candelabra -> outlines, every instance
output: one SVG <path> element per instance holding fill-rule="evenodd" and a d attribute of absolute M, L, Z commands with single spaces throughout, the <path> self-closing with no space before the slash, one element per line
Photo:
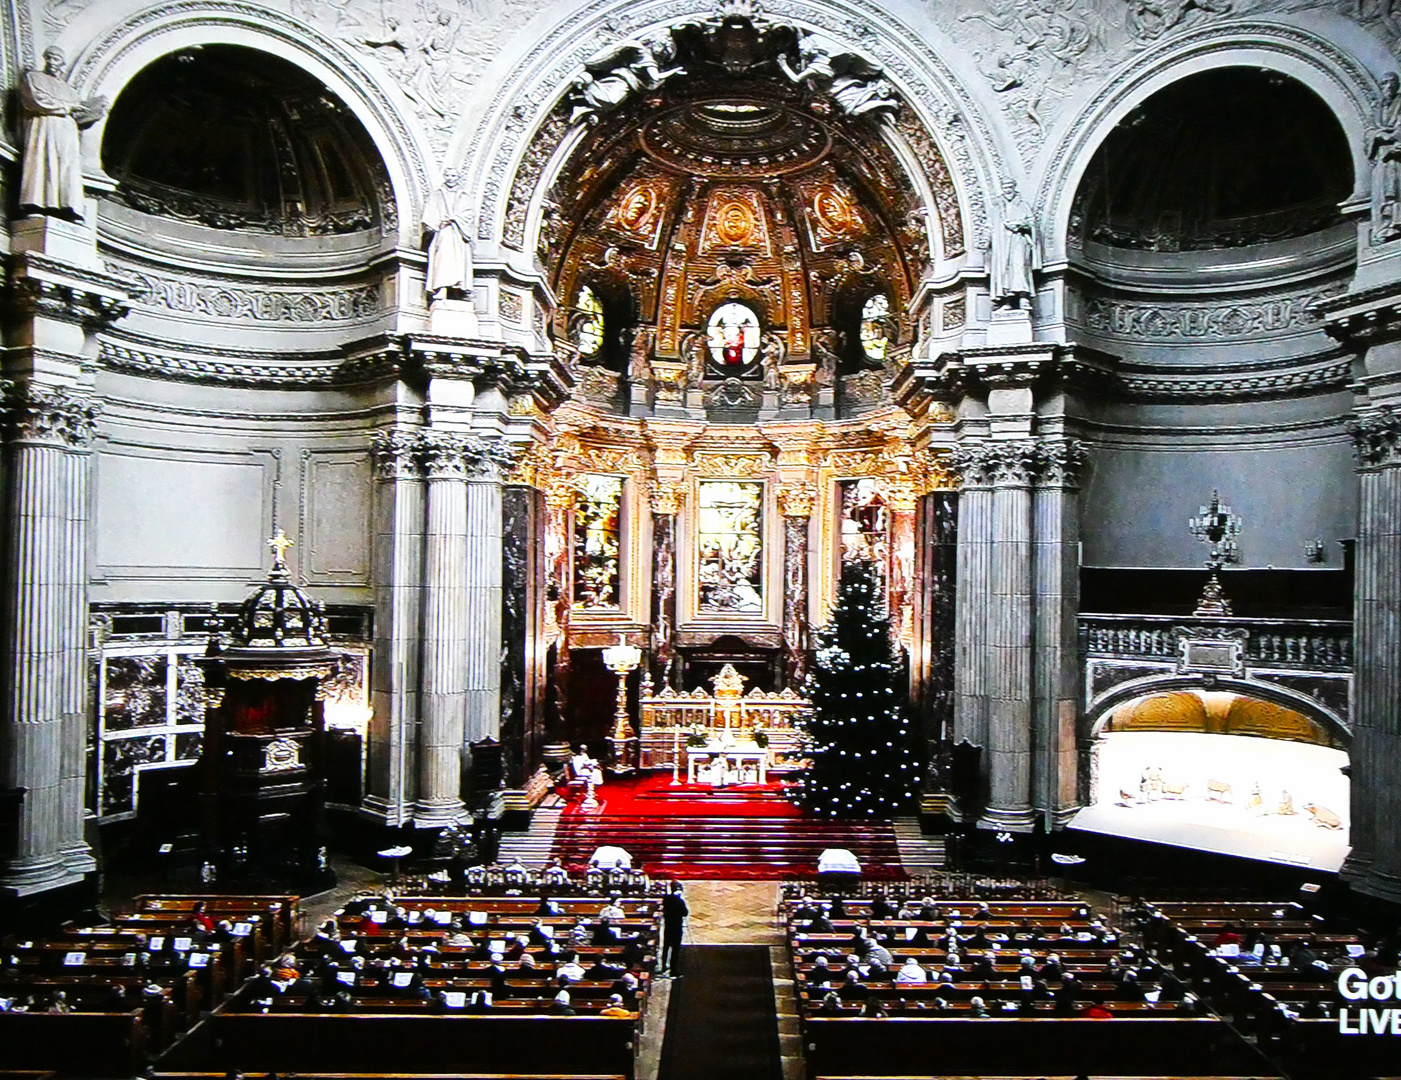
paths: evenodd
<path fill-rule="evenodd" d="M 614 731 L 608 740 L 611 750 L 612 768 L 615 773 L 626 773 L 633 769 L 633 741 L 636 736 L 629 720 L 627 706 L 627 675 L 639 666 L 641 659 L 641 651 L 637 646 L 628 645 L 620 635 L 619 643 L 604 649 L 602 655 L 605 666 L 618 676 L 617 696 Z"/>
<path fill-rule="evenodd" d="M 1210 544 L 1206 567 L 1210 573 L 1194 614 L 1198 616 L 1230 616 L 1231 603 L 1225 597 L 1218 573 L 1225 563 L 1235 562 L 1238 552 L 1234 537 L 1240 532 L 1241 519 L 1233 513 L 1230 507 L 1221 502 L 1218 491 L 1213 490 L 1210 505 L 1200 507 L 1198 515 L 1189 518 L 1189 528 L 1198 541 Z"/>

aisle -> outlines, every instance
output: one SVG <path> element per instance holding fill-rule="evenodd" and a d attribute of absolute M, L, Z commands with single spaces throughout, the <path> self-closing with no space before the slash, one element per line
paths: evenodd
<path fill-rule="evenodd" d="M 720 945 L 716 946 L 684 945 L 681 952 L 680 978 L 673 981 L 659 1080 L 781 1080 L 782 1073 L 769 948 L 761 946 Z"/>

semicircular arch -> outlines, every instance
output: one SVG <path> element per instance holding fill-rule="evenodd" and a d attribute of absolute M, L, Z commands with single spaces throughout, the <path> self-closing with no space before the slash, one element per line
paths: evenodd
<path fill-rule="evenodd" d="M 1370 172 L 1365 150 L 1365 135 L 1377 98 L 1377 81 L 1358 60 L 1311 31 L 1278 22 L 1236 22 L 1227 27 L 1212 27 L 1178 37 L 1158 51 L 1141 56 L 1104 83 L 1104 88 L 1072 119 L 1052 151 L 1037 186 L 1045 239 L 1045 262 L 1063 261 L 1068 255 L 1068 238 L 1073 202 L 1097 149 L 1122 120 L 1155 94 L 1185 77 L 1209 70 L 1230 67 L 1250 67 L 1271 71 L 1297 80 L 1318 95 L 1338 119 L 1351 148 L 1354 180 L 1353 201 L 1367 198 Z"/>
<path fill-rule="evenodd" d="M 426 141 L 398 91 L 381 84 L 373 72 L 341 44 L 290 16 L 254 4 L 190 0 L 178 6 L 147 7 L 104 29 L 76 56 L 70 78 L 83 96 L 100 95 L 114 101 L 130 81 L 155 60 L 184 48 L 214 44 L 241 46 L 279 56 L 315 77 L 355 115 L 371 138 L 388 172 L 398 218 L 398 244 L 416 247 L 421 209 L 434 181 L 430 155 L 425 151 Z M 85 137 L 85 146 L 100 146 L 105 120 L 93 126 Z"/>

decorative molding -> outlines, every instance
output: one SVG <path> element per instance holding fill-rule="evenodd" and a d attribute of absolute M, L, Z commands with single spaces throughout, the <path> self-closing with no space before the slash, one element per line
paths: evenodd
<path fill-rule="evenodd" d="M 1339 282 L 1323 288 L 1295 295 L 1228 304 L 1156 303 L 1131 302 L 1096 296 L 1086 296 L 1083 300 L 1081 326 L 1104 336 L 1138 342 L 1231 342 L 1253 338 L 1265 338 L 1300 330 L 1308 331 L 1318 328 L 1312 307 L 1344 292 L 1347 283 Z"/>
<path fill-rule="evenodd" d="M 221 320 L 237 320 L 264 323 L 317 323 L 365 320 L 378 313 L 381 300 L 380 285 L 374 283 L 331 289 L 265 289 L 168 277 L 146 270 L 126 269 L 109 264 L 110 271 L 127 271 L 136 281 L 133 299 L 145 306 Z"/>
<path fill-rule="evenodd" d="M 502 482 L 512 475 L 525 451 L 510 444 L 455 432 L 399 429 L 374 434 L 371 443 L 377 478 L 386 481 L 417 479 Z"/>
<path fill-rule="evenodd" d="M 946 457 L 947 466 L 965 488 L 1020 487 L 1040 484 L 1050 488 L 1074 489 L 1080 471 L 1088 457 L 1085 445 L 1077 440 L 1064 439 L 1053 441 L 1024 440 L 959 443 Z"/>
<path fill-rule="evenodd" d="M 1307 367 L 1294 366 L 1281 370 L 1226 373 L 1218 368 L 1210 374 L 1193 371 L 1179 374 L 1162 371 L 1150 375 L 1121 371 L 1117 377 L 1119 388 L 1125 396 L 1139 400 L 1164 400 L 1187 398 L 1197 402 L 1203 399 L 1274 397 L 1345 389 L 1352 379 L 1353 359 L 1347 356 L 1325 360 Z"/>
<path fill-rule="evenodd" d="M 85 392 L 65 387 L 50 387 L 27 384 L 8 384 L 5 389 L 4 402 L 7 420 L 15 441 L 46 443 L 76 448 L 86 448 L 91 443 L 101 405 Z"/>
<path fill-rule="evenodd" d="M 779 485 L 777 493 L 778 506 L 784 518 L 807 518 L 811 515 L 817 499 L 817 490 L 814 484 L 806 482 L 790 482 Z"/>
<path fill-rule="evenodd" d="M 398 377 L 402 373 L 401 357 L 396 349 L 387 348 L 346 360 L 338 350 L 334 359 L 275 362 L 262 359 L 263 354 L 251 355 L 218 349 L 213 356 L 175 355 L 156 345 L 142 346 L 104 337 L 100 344 L 100 363 L 107 369 L 152 378 L 254 388 L 307 389 L 370 383 Z"/>

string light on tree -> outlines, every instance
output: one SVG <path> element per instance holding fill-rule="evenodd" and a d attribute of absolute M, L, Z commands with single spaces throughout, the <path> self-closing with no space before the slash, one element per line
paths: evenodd
<path fill-rule="evenodd" d="M 828 817 L 891 816 L 907 811 L 916 798 L 920 776 L 916 740 L 905 708 L 903 667 L 891 653 L 888 619 L 879 600 L 879 575 L 871 562 L 858 559 L 845 564 L 831 623 L 816 633 L 816 665 L 808 680 L 813 709 L 805 724 L 812 743 L 812 766 L 801 782 L 800 799 L 805 807 Z"/>

